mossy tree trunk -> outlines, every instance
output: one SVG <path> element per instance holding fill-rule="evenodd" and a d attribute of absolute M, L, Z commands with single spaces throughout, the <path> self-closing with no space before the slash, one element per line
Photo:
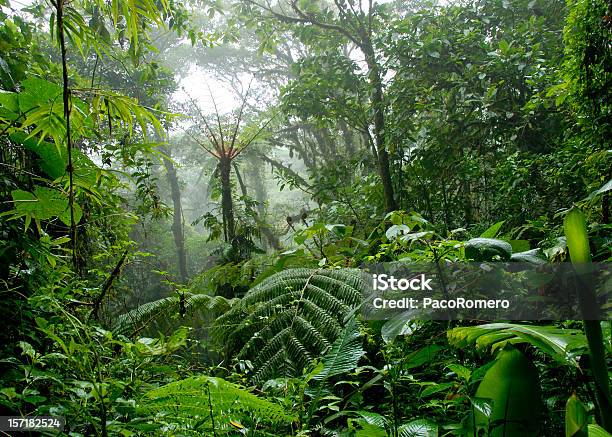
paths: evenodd
<path fill-rule="evenodd" d="M 173 203 L 173 223 L 171 227 L 177 252 L 179 276 L 182 283 L 186 283 L 188 275 L 187 272 L 187 260 L 184 239 L 184 230 L 183 217 L 180 187 L 176 169 L 173 163 L 170 159 L 164 158 L 163 160 L 166 171 L 167 178 L 171 191 L 171 195 Z M 164 153 L 169 154 L 167 150 L 164 150 Z"/>
<path fill-rule="evenodd" d="M 222 215 L 225 241 L 231 244 L 234 240 L 235 236 L 235 221 L 233 207 L 233 202 L 231 184 L 231 169 L 232 159 L 225 157 L 221 157 L 219 160 L 219 175 L 221 184 L 222 204 Z"/>

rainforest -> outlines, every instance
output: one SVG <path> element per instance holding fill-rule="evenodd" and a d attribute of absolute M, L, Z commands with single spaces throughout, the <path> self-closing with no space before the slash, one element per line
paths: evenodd
<path fill-rule="evenodd" d="M 0 0 L 0 436 L 106 436 L 566 437 L 612 437 L 612 218 L 612 2 L 597 0 Z M 391 277 L 405 290 L 391 290 Z M 371 308 L 371 301 L 397 304 Z"/>

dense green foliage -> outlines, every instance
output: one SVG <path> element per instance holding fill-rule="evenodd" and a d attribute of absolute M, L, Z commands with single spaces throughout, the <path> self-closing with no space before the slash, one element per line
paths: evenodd
<path fill-rule="evenodd" d="M 610 436 L 612 429 L 611 357 L 612 325 L 591 312 L 597 301 L 610 298 L 591 284 L 592 264 L 611 262 L 612 6 L 604 0 L 483 0 L 440 2 L 291 1 L 43 0 L 26 5 L 16 1 L 0 0 L 0 318 L 0 415 L 64 415 L 67 426 L 60 435 L 81 436 L 193 435 L 306 436 Z M 579 275 L 581 320 L 499 321 L 365 320 L 360 311 L 366 283 L 358 268 L 373 262 L 423 262 L 443 263 L 517 261 L 539 265 L 571 261 Z"/>

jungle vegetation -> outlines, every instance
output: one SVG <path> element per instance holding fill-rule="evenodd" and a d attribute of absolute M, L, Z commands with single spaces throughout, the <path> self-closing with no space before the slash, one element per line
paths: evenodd
<path fill-rule="evenodd" d="M 584 312 L 582 320 L 514 321 L 369 321 L 357 312 L 364 285 L 357 269 L 368 262 L 465 262 L 474 258 L 466 248 L 473 238 L 486 238 L 511 255 L 546 263 L 572 262 L 583 273 L 591 263 L 611 262 L 612 6 L 607 0 L 186 0 L 0 0 L 0 415 L 66 417 L 63 435 L 76 436 L 526 436 L 611 436 L 612 396 L 610 388 L 611 324 Z M 607 299 L 585 286 L 582 300 Z"/>

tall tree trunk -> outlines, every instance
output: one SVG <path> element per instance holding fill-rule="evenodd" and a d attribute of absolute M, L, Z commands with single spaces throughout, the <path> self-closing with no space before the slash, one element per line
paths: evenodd
<path fill-rule="evenodd" d="M 371 103 L 374 116 L 374 135 L 376 144 L 379 172 L 383 186 L 383 191 L 386 210 L 388 212 L 398 209 L 391 178 L 389 158 L 386 147 L 385 132 L 385 117 L 384 113 L 385 109 L 380 73 L 378 65 L 370 38 L 363 32 L 361 49 L 363 51 L 368 68 L 368 78 L 371 89 Z"/>
<path fill-rule="evenodd" d="M 268 6 L 263 6 L 251 0 L 250 3 L 272 13 L 275 18 L 290 23 L 307 23 L 323 29 L 331 29 L 346 37 L 352 42 L 357 45 L 364 55 L 365 60 L 368 67 L 368 79 L 371 90 L 370 100 L 374 117 L 374 134 L 376 146 L 376 158 L 378 162 L 379 172 L 382 181 L 385 205 L 385 209 L 389 212 L 398 209 L 392 182 L 388 152 L 386 148 L 384 111 L 385 111 L 382 83 L 380 71 L 372 41 L 373 5 L 371 1 L 366 15 L 361 7 L 358 14 L 351 5 L 348 9 L 345 3 L 336 2 L 341 17 L 352 16 L 359 24 L 357 28 L 353 28 L 354 33 L 339 24 L 316 20 L 315 15 L 300 9 L 297 1 L 289 2 L 296 16 L 285 15 L 282 11 L 274 11 Z"/>
<path fill-rule="evenodd" d="M 235 222 L 233 208 L 233 203 L 231 187 L 231 159 L 223 157 L 219 161 L 219 175 L 221 183 L 222 193 L 222 213 L 225 238 L 226 242 L 233 244 L 235 236 Z"/>
<path fill-rule="evenodd" d="M 187 279 L 187 270 L 186 251 L 184 241 L 184 232 L 182 208 L 180 188 L 176 170 L 171 160 L 164 158 L 163 160 L 167 175 L 167 179 L 171 189 L 171 194 L 174 208 L 172 230 L 178 258 L 178 266 L 180 279 L 182 283 L 186 283 Z M 165 154 L 169 154 L 167 150 L 163 150 Z"/>
<path fill-rule="evenodd" d="M 71 120 L 71 92 L 69 86 L 67 59 L 67 52 L 65 40 L 64 21 L 64 0 L 56 0 L 53 4 L 55 6 L 57 19 L 57 29 L 60 45 L 62 64 L 63 94 L 63 112 L 66 130 L 66 142 L 68 162 L 66 167 L 69 177 L 69 198 L 70 230 L 73 270 L 81 275 L 81 271 L 77 256 L 77 224 L 75 218 L 75 200 L 74 179 L 73 181 L 74 171 L 72 153 Z"/>

